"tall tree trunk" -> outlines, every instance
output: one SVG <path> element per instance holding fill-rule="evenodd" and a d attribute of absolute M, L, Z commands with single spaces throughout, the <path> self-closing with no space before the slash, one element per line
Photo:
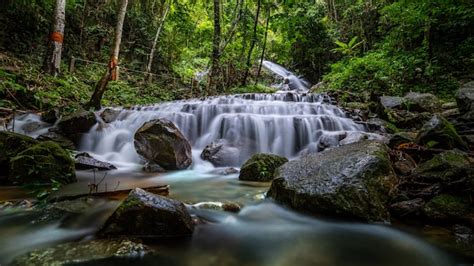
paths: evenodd
<path fill-rule="evenodd" d="M 146 72 L 150 73 L 151 72 L 152 65 L 154 57 L 154 54 L 156 50 L 156 46 L 159 40 L 159 37 L 166 18 L 169 10 L 170 8 L 170 4 L 168 4 L 165 9 L 164 13 L 163 13 L 158 26 L 150 54 L 148 63 L 146 68 Z M 148 82 L 151 83 L 152 77 L 152 75 L 150 74 L 148 76 Z"/>
<path fill-rule="evenodd" d="M 48 47 L 44 63 L 44 70 L 45 72 L 55 76 L 60 72 L 61 57 L 64 37 L 65 19 L 65 14 L 66 0 L 56 0 L 56 4 L 52 29 L 49 39 Z"/>
<path fill-rule="evenodd" d="M 120 8 L 118 14 L 117 22 L 115 31 L 115 35 L 114 44 L 111 57 L 109 62 L 107 71 L 101 79 L 96 85 L 94 92 L 89 102 L 86 106 L 88 108 L 93 108 L 97 110 L 101 108 L 101 101 L 104 93 L 110 80 L 117 80 L 117 71 L 119 54 L 122 35 L 123 26 L 127 8 L 128 0 L 122 0 Z"/>
<path fill-rule="evenodd" d="M 254 24 L 253 33 L 251 43 L 248 54 L 246 63 L 244 76 L 242 82 L 242 86 L 244 86 L 247 84 L 247 80 L 249 73 L 249 72 L 251 65 L 251 59 L 252 53 L 256 43 L 257 35 L 257 28 L 261 5 L 261 0 L 258 0 L 257 7 L 257 9 Z"/>
<path fill-rule="evenodd" d="M 209 77 L 208 88 L 208 94 L 212 95 L 212 94 L 216 93 L 217 84 L 219 80 L 220 74 L 220 51 L 221 39 L 220 16 L 220 0 L 214 0 L 214 29 L 213 48 L 211 61 L 212 61 L 211 69 Z"/>
<path fill-rule="evenodd" d="M 271 8 L 269 6 L 267 9 L 267 18 L 265 32 L 262 51 L 259 65 L 255 82 L 255 85 L 257 85 L 258 81 L 261 71 L 264 58 L 266 49 L 267 40 L 269 25 L 271 12 Z"/>

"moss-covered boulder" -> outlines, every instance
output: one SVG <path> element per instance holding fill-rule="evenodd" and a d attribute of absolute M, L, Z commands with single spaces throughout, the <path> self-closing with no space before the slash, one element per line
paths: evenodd
<path fill-rule="evenodd" d="M 71 183 L 76 181 L 75 172 L 74 161 L 69 153 L 56 143 L 48 141 L 36 144 L 22 151 L 10 159 L 9 174 L 9 181 L 15 184 L 44 183 L 46 184 L 51 183 L 51 180 L 55 180 L 63 184 Z"/>
<path fill-rule="evenodd" d="M 192 220 L 183 203 L 179 201 L 147 192 L 139 188 L 135 188 L 121 204 L 107 221 L 99 233 L 99 236 L 105 237 L 126 236 L 144 238 L 177 237 L 188 236 L 192 234 L 194 227 Z"/>
<path fill-rule="evenodd" d="M 470 203 L 468 198 L 457 196 L 450 195 L 446 194 L 442 194 L 437 196 L 432 199 L 424 206 L 423 211 L 426 218 L 432 222 L 436 222 L 448 224 L 460 223 L 465 223 L 470 225 L 474 225 L 474 206 Z"/>
<path fill-rule="evenodd" d="M 288 159 L 277 155 L 271 154 L 257 153 L 259 154 L 254 154 L 251 158 L 246 161 L 241 168 L 239 179 L 246 181 L 254 181 L 265 182 L 273 180 L 275 170 L 282 165 L 288 161 Z"/>
<path fill-rule="evenodd" d="M 0 177 L 2 176 L 7 177 L 9 174 L 9 169 L 10 159 L 15 156 L 20 152 L 31 147 L 39 142 L 31 137 L 11 132 L 4 131 L 0 131 Z"/>
<path fill-rule="evenodd" d="M 369 141 L 363 141 L 339 147 L 316 154 L 312 154 L 289 162 L 278 168 L 267 196 L 272 198 L 295 209 L 310 213 L 351 218 L 372 221 L 385 221 L 389 219 L 387 208 L 390 192 L 397 180 L 391 165 L 387 147 L 379 142 Z"/>
<path fill-rule="evenodd" d="M 131 241 L 126 239 L 112 240 L 105 240 L 94 240 L 87 242 L 74 242 L 62 244 L 52 247 L 31 251 L 14 259 L 11 265 L 35 265 L 39 266 L 80 264 L 95 265 L 101 265 L 105 259 L 115 259 L 122 258 L 127 259 L 134 258 L 139 258 L 147 254 L 153 253 L 152 249 L 141 243 Z"/>
<path fill-rule="evenodd" d="M 404 97 L 405 99 L 407 109 L 411 111 L 424 112 L 431 112 L 431 113 L 440 111 L 441 109 L 441 104 L 439 100 L 435 95 L 428 93 L 424 93 L 410 92 Z"/>
<path fill-rule="evenodd" d="M 274 154 L 258 153 L 249 158 L 242 166 L 239 177 L 240 180 L 249 181 L 254 181 L 265 182 L 273 180 L 273 175 L 276 169 L 288 161 L 285 157 L 279 156 Z"/>
<path fill-rule="evenodd" d="M 91 111 L 80 110 L 80 111 L 74 113 L 70 115 L 64 117 L 59 121 L 57 125 L 60 130 L 69 138 L 78 144 L 82 135 L 82 134 L 86 133 L 95 125 L 97 121 L 95 113 Z"/>
<path fill-rule="evenodd" d="M 474 112 L 474 80 L 463 85 L 456 93 L 456 99 L 457 105 L 461 114 L 467 113 L 470 112 Z"/>
<path fill-rule="evenodd" d="M 176 170 L 185 169 L 190 166 L 192 162 L 191 149 L 191 145 L 181 132 L 171 121 L 164 119 L 156 119 L 144 123 L 137 131 L 134 136 L 134 143 L 136 151 L 149 162 L 155 163 L 167 170 Z"/>
<path fill-rule="evenodd" d="M 429 121 L 425 123 L 416 138 L 416 142 L 421 145 L 423 145 L 432 148 L 451 149 L 458 148 L 462 150 L 466 150 L 468 149 L 467 145 L 458 134 L 456 130 L 453 125 L 440 115 L 434 115 Z"/>

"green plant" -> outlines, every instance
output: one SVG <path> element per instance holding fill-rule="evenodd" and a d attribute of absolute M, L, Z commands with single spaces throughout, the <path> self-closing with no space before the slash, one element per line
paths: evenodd
<path fill-rule="evenodd" d="M 357 53 L 357 49 L 365 42 L 363 41 L 357 42 L 358 37 L 356 36 L 354 36 L 347 44 L 338 40 L 335 41 L 335 44 L 339 46 L 338 47 L 331 50 L 336 53 L 340 53 L 346 56 L 351 56 Z"/>

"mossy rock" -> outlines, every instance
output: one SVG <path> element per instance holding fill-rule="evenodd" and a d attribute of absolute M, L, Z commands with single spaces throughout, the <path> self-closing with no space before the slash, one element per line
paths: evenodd
<path fill-rule="evenodd" d="M 20 152 L 31 147 L 32 146 L 39 143 L 38 141 L 28 136 L 23 135 L 11 132 L 4 131 L 0 131 L 0 176 L 8 176 L 9 164 L 11 158 L 15 156 Z"/>
<path fill-rule="evenodd" d="M 415 142 L 416 134 L 417 133 L 405 132 L 399 132 L 392 135 L 389 141 L 389 147 L 394 148 L 395 148 L 402 144 L 411 143 Z"/>
<path fill-rule="evenodd" d="M 449 224 L 460 223 L 458 222 L 465 223 L 470 225 L 474 225 L 474 207 L 469 203 L 469 199 L 463 197 L 450 195 L 446 194 L 442 194 L 437 196 L 432 199 L 424 206 L 423 211 L 426 218 L 432 222 L 439 223 Z"/>
<path fill-rule="evenodd" d="M 285 163 L 289 160 L 287 158 L 272 154 L 257 153 L 259 154 L 254 154 L 251 158 L 244 163 L 241 169 L 239 177 L 240 180 L 249 181 L 253 181 L 266 182 L 272 180 L 276 169 Z"/>
<path fill-rule="evenodd" d="M 46 141 L 32 146 L 13 157 L 10 160 L 9 181 L 18 184 L 28 184 L 32 183 L 47 184 L 51 183 L 51 180 L 55 180 L 63 184 L 76 182 L 74 161 L 69 153 L 56 143 L 50 141 Z"/>
<path fill-rule="evenodd" d="M 429 121 L 425 123 L 415 139 L 418 144 L 426 146 L 430 148 L 451 149 L 458 148 L 462 150 L 466 150 L 468 149 L 467 145 L 458 134 L 456 130 L 453 125 L 440 115 L 434 115 Z"/>
<path fill-rule="evenodd" d="M 462 178 L 469 180 L 474 180 L 474 164 L 466 153 L 458 150 L 451 150 L 436 155 L 431 159 L 421 164 L 414 170 L 413 175 L 424 180 L 429 180 L 432 182 L 452 182 Z"/>
<path fill-rule="evenodd" d="M 81 110 L 70 115 L 64 117 L 59 121 L 58 126 L 61 130 L 63 132 L 68 136 L 79 134 L 86 133 L 96 124 L 97 120 L 94 112 Z"/>

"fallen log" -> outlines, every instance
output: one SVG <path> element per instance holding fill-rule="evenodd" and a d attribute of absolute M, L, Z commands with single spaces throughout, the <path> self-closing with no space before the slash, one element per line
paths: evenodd
<path fill-rule="evenodd" d="M 74 200 L 83 197 L 97 197 L 110 199 L 115 200 L 120 200 L 128 196 L 128 195 L 132 189 L 125 189 L 121 190 L 110 191 L 100 192 L 86 193 L 75 195 L 64 195 L 51 198 L 51 199 L 47 201 L 51 203 L 69 200 Z M 144 190 L 151 193 L 166 196 L 169 194 L 169 185 L 161 185 L 157 186 L 142 188 Z"/>

